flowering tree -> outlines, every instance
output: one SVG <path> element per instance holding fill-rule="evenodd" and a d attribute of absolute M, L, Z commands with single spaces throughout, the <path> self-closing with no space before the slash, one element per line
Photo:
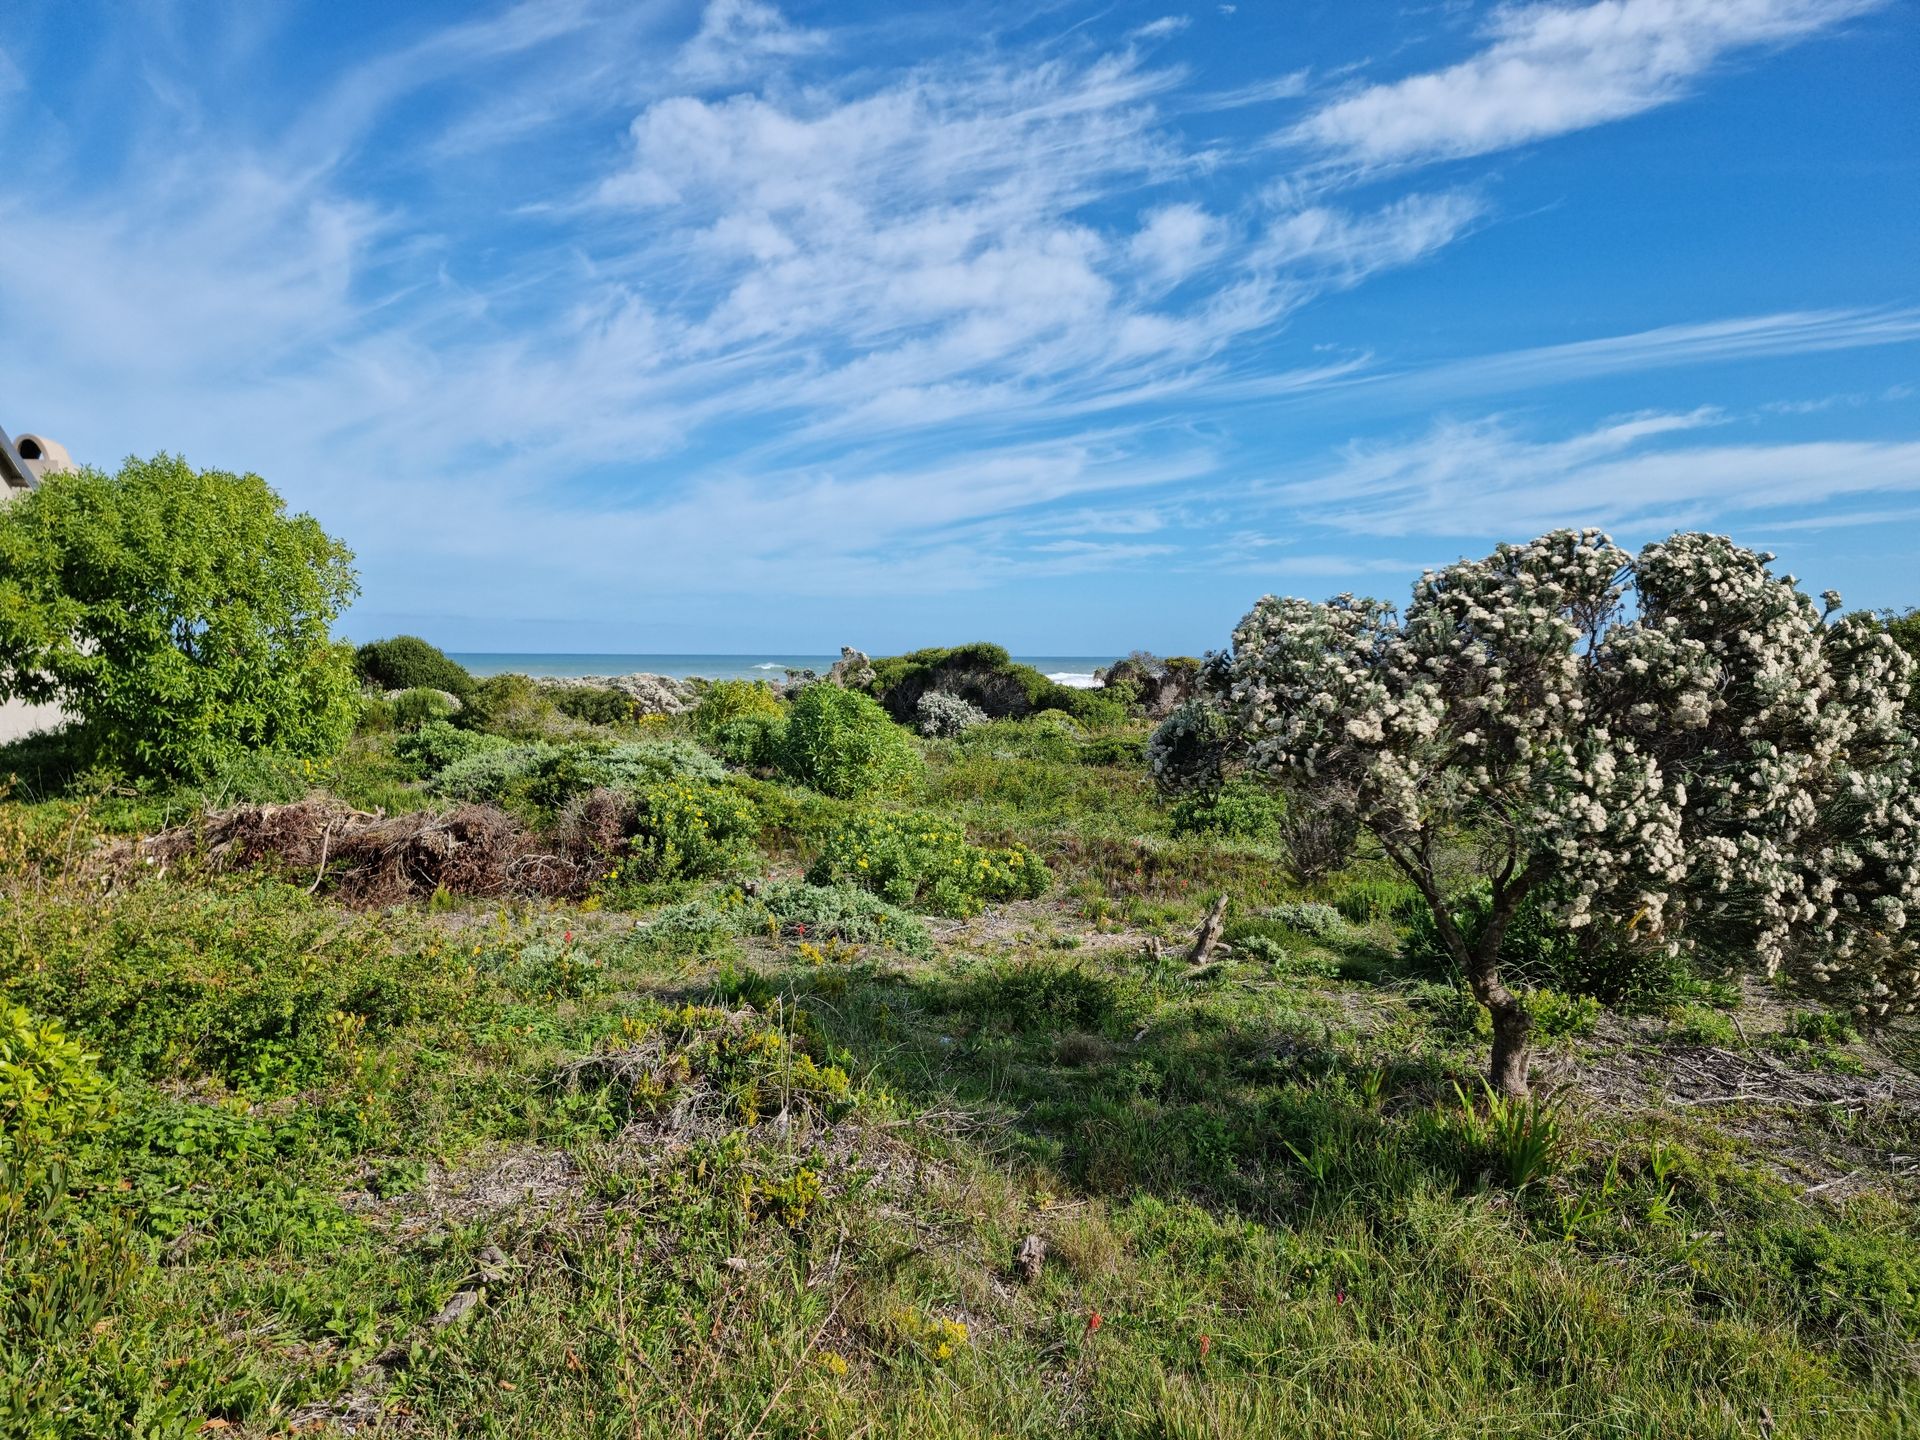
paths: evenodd
<path fill-rule="evenodd" d="M 1493 1019 L 1492 1085 L 1508 1095 L 1525 1095 L 1531 1022 L 1523 1002 L 1503 984 L 1498 956 L 1507 926 L 1527 899 L 1556 905 L 1569 927 L 1605 918 L 1724 963 L 1748 959 L 1771 971 L 1792 959 L 1819 981 L 1846 987 L 1863 1015 L 1913 1008 L 1920 977 L 1920 823 L 1915 741 L 1902 716 L 1915 665 L 1878 627 L 1864 620 L 1827 624 L 1840 599 L 1828 591 L 1825 615 L 1762 555 L 1715 536 L 1683 533 L 1631 557 L 1601 533 L 1561 531 L 1423 576 L 1404 615 L 1379 602 L 1342 596 L 1324 604 L 1265 597 L 1236 628 L 1219 701 L 1242 762 L 1350 813 L 1428 900 L 1442 941 Z M 1470 937 L 1451 918 L 1435 867 L 1442 845 L 1468 840 L 1493 899 L 1487 924 Z M 1197 723 L 1189 715 L 1157 737 L 1152 756 L 1160 773 L 1191 771 Z"/>

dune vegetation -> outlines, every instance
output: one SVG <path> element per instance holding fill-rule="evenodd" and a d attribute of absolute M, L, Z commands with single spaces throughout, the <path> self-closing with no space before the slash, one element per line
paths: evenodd
<path fill-rule="evenodd" d="M 1301 658 L 1384 653 L 1284 639 L 1327 618 L 1257 610 L 1205 692 L 1157 724 L 1128 683 L 1076 702 L 1027 681 L 995 646 L 882 659 L 857 687 L 714 685 L 675 715 L 462 673 L 421 641 L 363 649 L 354 733 L 290 750 L 176 739 L 151 769 L 77 725 L 0 751 L 0 1434 L 59 1437 L 316 1434 L 419 1436 L 1883 1436 L 1920 1427 L 1920 1045 L 1901 1003 L 1876 1003 L 1901 938 L 1887 905 L 1854 949 L 1705 902 L 1715 876 L 1670 875 L 1668 917 L 1620 911 L 1626 878 L 1587 890 L 1574 858 L 1515 898 L 1499 867 L 1518 803 L 1468 777 L 1429 816 L 1411 872 L 1357 755 L 1369 729 L 1306 733 L 1284 695 L 1316 694 Z M 1496 912 L 1498 983 L 1527 1019 L 1525 1093 L 1486 1084 L 1498 1009 L 1472 966 Z M 1830 665 L 1841 693 L 1906 699 L 1909 665 L 1866 617 Z M 1858 723 L 1836 755 L 1878 785 L 1912 739 Z M 1734 927 L 1780 963 L 1743 968 L 1713 938 Z M 1399 785 L 1424 753 L 1413 742 L 1370 752 Z M 1824 860 L 1837 912 L 1865 871 Z M 1695 823 L 1675 800 L 1650 845 Z M 1855 839 L 1870 851 L 1892 822 L 1866 816 Z M 1526 790 L 1565 795 L 1563 766 Z M 1885 852 L 1874 884 L 1916 859 Z"/>

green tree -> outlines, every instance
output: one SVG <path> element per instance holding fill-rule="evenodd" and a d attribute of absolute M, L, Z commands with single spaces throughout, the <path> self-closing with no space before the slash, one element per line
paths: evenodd
<path fill-rule="evenodd" d="M 307 515 L 287 515 L 283 500 L 258 476 L 194 470 L 182 459 L 162 454 L 150 460 L 129 459 L 115 475 L 87 469 L 55 477 L 0 511 L 0 697 L 57 702 L 79 718 L 79 737 L 92 757 L 144 774 L 195 777 L 248 750 L 275 750 L 294 755 L 327 754 L 344 740 L 353 720 L 355 681 L 350 653 L 330 640 L 330 624 L 357 591 L 350 553 Z"/>

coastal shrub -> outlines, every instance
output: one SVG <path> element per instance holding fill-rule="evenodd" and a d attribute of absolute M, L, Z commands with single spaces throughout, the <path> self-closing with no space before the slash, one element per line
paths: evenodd
<path fill-rule="evenodd" d="M 849 883 L 872 891 L 895 905 L 950 916 L 971 916 L 989 902 L 1038 897 L 1051 884 L 1051 875 L 1037 855 L 1021 846 L 985 847 L 970 844 L 961 825 L 936 815 L 888 812 L 855 815 L 834 831 L 806 875 L 811 884 Z"/>
<path fill-rule="evenodd" d="M 355 671 L 364 684 L 383 691 L 423 689 L 443 690 L 462 697 L 476 684 L 471 673 L 432 644 L 416 636 L 403 635 L 362 645 L 354 653 Z"/>
<path fill-rule="evenodd" d="M 474 751 L 453 761 L 432 777 L 433 790 L 447 797 L 537 811 L 555 811 L 573 796 L 598 788 L 636 793 L 647 785 L 666 780 L 720 782 L 726 778 L 725 766 L 698 746 L 683 740 L 661 739 L 598 745 L 583 742 L 514 744 Z"/>
<path fill-rule="evenodd" d="M 582 723 L 603 726 L 613 726 L 631 723 L 638 718 L 638 705 L 634 697 L 617 688 L 585 685 L 559 686 L 547 692 L 555 707 L 563 714 Z"/>
<path fill-rule="evenodd" d="M 1019 719 L 994 720 L 964 732 L 959 741 L 965 753 L 990 755 L 999 759 L 1017 759 L 1070 763 L 1080 758 L 1084 732 L 1065 712 L 1047 711 Z"/>
<path fill-rule="evenodd" d="M 1572 930 L 1556 917 L 1548 896 L 1522 901 L 1509 921 L 1500 946 L 1500 963 L 1520 984 L 1597 998 L 1611 1004 L 1648 1006 L 1667 1002 L 1685 986 L 1686 966 L 1663 947 L 1614 924 L 1600 921 Z M 1440 969 L 1452 964 L 1429 907 L 1422 901 L 1412 910 L 1402 952 L 1409 959 Z M 1491 886 L 1478 882 L 1448 900 L 1449 918 L 1462 934 L 1478 940 L 1494 907 Z"/>
<path fill-rule="evenodd" d="M 97 1058 L 78 1041 L 67 1036 L 59 1024 L 36 1017 L 21 1006 L 0 1000 L 0 1212 L 20 1199 L 20 1187 L 51 1165 L 66 1165 L 104 1123 L 109 1087 L 97 1067 Z"/>
<path fill-rule="evenodd" d="M 459 719 L 461 726 L 524 741 L 560 738 L 577 729 L 577 724 L 560 710 L 551 692 L 524 675 L 500 674 L 477 681 L 464 697 Z"/>
<path fill-rule="evenodd" d="M 786 721 L 784 714 L 770 715 L 741 715 L 723 721 L 707 739 L 707 745 L 726 763 L 744 768 L 772 767 L 778 763 L 785 737 Z"/>
<path fill-rule="evenodd" d="M 400 736 L 394 743 L 393 753 L 419 777 L 428 777 L 469 756 L 483 752 L 506 750 L 512 743 L 502 737 L 456 727 L 444 719 L 427 722 L 411 733 Z"/>
<path fill-rule="evenodd" d="M 382 696 L 362 693 L 354 725 L 354 734 L 372 735 L 389 734 L 396 728 L 392 704 Z"/>
<path fill-rule="evenodd" d="M 793 702 L 781 740 L 778 766 L 787 776 L 822 792 L 840 798 L 882 797 L 906 792 L 919 780 L 922 760 L 909 735 L 890 720 L 886 712 L 868 696 L 825 683 L 807 687 Z"/>
<path fill-rule="evenodd" d="M 71 741 L 90 759 L 138 775 L 203 779 L 221 760 L 254 750 L 315 757 L 332 753 L 347 738 L 358 710 L 351 653 L 331 640 L 331 625 L 357 590 L 350 553 L 307 515 L 289 515 L 281 498 L 258 476 L 194 470 L 179 458 L 130 459 L 112 476 L 89 468 L 59 475 L 0 508 L 0 700 L 55 701 L 80 721 Z"/>
<path fill-rule="evenodd" d="M 933 953 L 931 937 L 919 918 L 867 891 L 850 885 L 819 886 L 802 881 L 785 880 L 768 883 L 752 896 L 737 888 L 706 898 L 669 905 L 647 917 L 635 933 L 644 944 L 671 943 L 676 950 L 708 946 L 720 936 L 764 935 L 818 944 L 834 941 L 849 945 L 883 945 L 908 955 L 927 957 Z"/>
<path fill-rule="evenodd" d="M 693 711 L 695 729 L 703 738 L 712 739 L 731 723 L 740 720 L 767 722 L 779 719 L 784 712 L 780 697 L 767 682 L 754 680 L 722 680 L 711 683 L 701 696 Z"/>
<path fill-rule="evenodd" d="M 395 727 L 404 731 L 413 731 L 428 723 L 447 720 L 456 710 L 456 704 L 450 701 L 446 693 L 433 688 L 415 688 L 406 691 L 392 700 L 392 714 Z"/>
<path fill-rule="evenodd" d="M 1123 696 L 1104 696 L 1097 690 L 1076 690 L 1056 682 L 1032 667 L 1014 662 L 1003 647 L 982 641 L 953 647 L 932 647 L 874 661 L 871 691 L 901 725 L 915 723 L 922 696 L 935 691 L 957 696 L 995 718 L 1018 717 L 1054 709 L 1101 726 L 1125 719 L 1127 705 Z"/>
<path fill-rule="evenodd" d="M 1171 826 L 1176 835 L 1216 835 L 1224 838 L 1266 841 L 1277 839 L 1287 809 L 1282 798 L 1256 781 L 1237 777 L 1214 791 L 1185 796 L 1174 803 L 1169 812 Z"/>
<path fill-rule="evenodd" d="M 917 708 L 917 727 L 920 733 L 930 738 L 951 739 L 987 722 L 989 718 L 983 710 L 960 697 L 939 691 L 930 691 L 920 698 Z"/>
<path fill-rule="evenodd" d="M 1909 860 L 1920 846 L 1920 749 L 1903 722 L 1915 663 L 1879 625 L 1835 615 L 1841 596 L 1810 597 L 1766 555 L 1711 534 L 1679 533 L 1629 555 L 1598 530 L 1563 530 L 1424 573 L 1405 609 L 1343 595 L 1324 604 L 1264 597 L 1234 631 L 1225 700 L 1247 765 L 1350 811 L 1393 861 L 1433 895 L 1465 864 L 1489 887 L 1488 920 L 1472 938 L 1442 910 L 1433 934 L 1493 1017 L 1490 1081 L 1509 1098 L 1526 1094 L 1530 1016 L 1503 974 L 1505 919 L 1527 900 L 1551 906 L 1556 930 L 1603 928 L 1772 975 L 1789 963 L 1877 1021 L 1920 1005 L 1920 940 L 1906 918 L 1920 909 L 1920 872 Z M 1431 843 L 1493 822 L 1500 841 L 1460 850 Z"/>
<path fill-rule="evenodd" d="M 758 858 L 752 843 L 759 824 L 756 807 L 732 781 L 673 779 L 644 784 L 631 792 L 633 815 L 624 855 L 618 859 L 608 880 L 616 887 L 635 881 L 647 883 L 669 880 L 714 878 L 753 866 Z"/>
<path fill-rule="evenodd" d="M 1080 747 L 1077 757 L 1080 763 L 1093 766 L 1121 766 L 1135 769 L 1145 762 L 1145 739 L 1138 735 L 1114 734 L 1092 738 Z"/>

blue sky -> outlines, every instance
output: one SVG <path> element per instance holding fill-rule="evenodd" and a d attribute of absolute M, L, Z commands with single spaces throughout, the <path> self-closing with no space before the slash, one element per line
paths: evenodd
<path fill-rule="evenodd" d="M 1854 605 L 1920 604 L 1920 8 L 1907 0 L 1604 0 L 1600 3 L 870 4 L 713 0 L 392 5 L 16 0 L 0 16 L 0 424 L 50 433 L 95 464 L 170 449 L 200 465 L 257 470 L 357 550 L 365 593 L 344 627 L 355 639 L 410 629 L 458 650 L 881 650 L 986 637 L 1031 654 L 1214 647 L 1260 593 L 1405 595 L 1418 569 L 1562 524 L 1599 524 L 1630 545 L 1681 527 L 1728 531 Z"/>

